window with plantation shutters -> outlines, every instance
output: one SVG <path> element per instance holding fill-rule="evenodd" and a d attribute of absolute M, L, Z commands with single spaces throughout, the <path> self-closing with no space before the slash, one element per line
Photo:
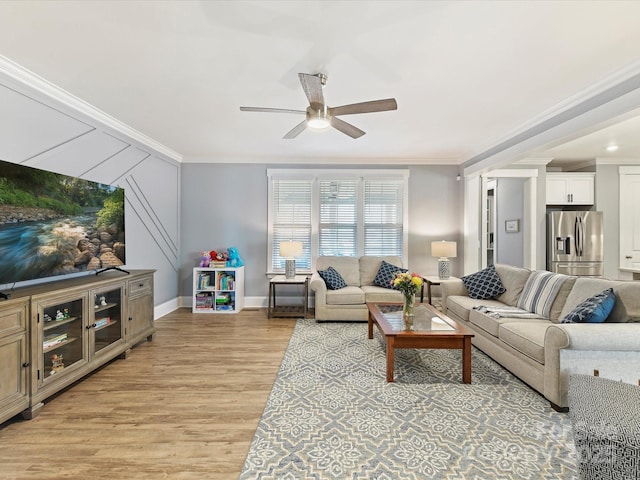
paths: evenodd
<path fill-rule="evenodd" d="M 363 215 L 364 237 L 364 255 L 403 255 L 403 239 L 404 227 L 403 223 L 404 197 L 404 182 L 397 180 L 364 179 L 364 200 Z"/>
<path fill-rule="evenodd" d="M 314 270 L 314 259 L 320 256 L 398 255 L 406 260 L 408 229 L 407 220 L 408 170 L 332 170 L 268 169 L 269 182 L 268 229 L 269 233 L 268 266 L 269 273 L 283 273 L 286 259 L 280 256 L 279 248 L 282 241 L 295 240 L 303 243 L 303 254 L 296 258 L 296 271 L 303 273 Z"/>
<path fill-rule="evenodd" d="M 357 235 L 358 223 L 358 182 L 354 180 L 319 180 L 319 206 L 318 251 L 319 256 L 337 255 L 342 256 L 356 256 L 358 249 Z"/>
<path fill-rule="evenodd" d="M 312 193 L 312 180 L 295 180 L 283 179 L 273 183 L 273 219 L 271 239 L 272 261 L 273 271 L 284 271 L 286 258 L 280 256 L 280 243 L 284 241 L 300 241 L 303 245 L 303 255 L 296 259 L 296 268 L 308 271 L 311 267 L 311 257 L 310 253 L 312 228 L 311 223 Z"/>

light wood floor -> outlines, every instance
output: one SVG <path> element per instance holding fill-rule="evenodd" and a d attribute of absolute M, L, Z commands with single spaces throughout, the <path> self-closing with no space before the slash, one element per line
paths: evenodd
<path fill-rule="evenodd" d="M 277 318 L 267 319 L 265 310 L 244 311 L 235 315 L 192 315 L 188 309 L 181 309 L 158 320 L 155 340 L 138 345 L 127 359 L 116 360 L 48 401 L 37 417 L 29 421 L 17 419 L 5 423 L 0 429 L 0 480 L 90 479 L 236 479 L 240 472 L 294 326 L 295 319 Z"/>

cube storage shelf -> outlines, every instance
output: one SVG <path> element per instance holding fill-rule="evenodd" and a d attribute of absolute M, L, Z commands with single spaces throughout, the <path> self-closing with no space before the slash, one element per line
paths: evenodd
<path fill-rule="evenodd" d="M 192 313 L 238 313 L 244 306 L 244 267 L 233 268 L 229 267 L 218 268 L 204 267 L 195 267 L 193 271 L 193 288 Z"/>

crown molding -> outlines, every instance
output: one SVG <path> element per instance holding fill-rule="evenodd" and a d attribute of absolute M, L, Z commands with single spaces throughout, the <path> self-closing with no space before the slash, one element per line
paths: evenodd
<path fill-rule="evenodd" d="M 437 166 L 456 166 L 460 165 L 459 159 L 449 158 L 381 158 L 319 157 L 287 157 L 265 156 L 227 156 L 222 154 L 217 156 L 191 156 L 187 155 L 183 156 L 182 163 L 238 164 L 260 164 L 307 165 L 357 165 L 390 166 L 430 165 Z"/>
<path fill-rule="evenodd" d="M 531 158 L 526 158 L 519 160 L 513 163 L 520 165 L 545 166 L 555 158 L 551 157 L 529 157 Z"/>
<path fill-rule="evenodd" d="M 177 161 L 182 162 L 182 155 L 156 141 L 79 98 L 57 86 L 40 76 L 19 65 L 6 57 L 0 55 L 0 78 L 5 77 L 21 87 L 25 87 L 47 99 L 51 99 L 67 109 L 77 112 L 89 119 L 130 139 L 139 144 L 152 150 L 156 153 Z"/>
<path fill-rule="evenodd" d="M 640 165 L 640 158 L 620 158 L 608 157 L 606 158 L 596 158 L 595 161 L 596 165 Z"/>
<path fill-rule="evenodd" d="M 640 61 L 636 61 L 606 77 L 602 80 L 559 103 L 511 131 L 488 147 L 464 162 L 463 167 L 469 173 L 496 168 L 520 160 L 534 150 L 567 137 L 570 133 L 583 130 L 628 113 L 640 106 Z"/>

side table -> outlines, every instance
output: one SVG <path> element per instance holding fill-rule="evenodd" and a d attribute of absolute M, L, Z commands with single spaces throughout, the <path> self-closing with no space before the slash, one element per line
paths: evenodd
<path fill-rule="evenodd" d="M 421 291 L 420 302 L 423 303 L 424 299 L 424 287 L 426 283 L 427 291 L 428 303 L 432 305 L 432 291 L 431 286 L 437 286 L 441 285 L 442 281 L 447 281 L 441 279 L 437 276 L 422 276 L 423 280 L 423 285 Z M 447 280 L 452 279 L 456 279 L 457 277 L 450 276 Z"/>
<path fill-rule="evenodd" d="M 309 290 L 309 278 L 305 275 L 296 275 L 293 279 L 288 279 L 283 275 L 278 275 L 271 278 L 269 285 L 268 314 L 268 318 L 274 317 L 301 317 L 306 318 L 308 310 Z M 277 305 L 276 288 L 279 285 L 298 285 L 303 286 L 303 305 Z"/>

